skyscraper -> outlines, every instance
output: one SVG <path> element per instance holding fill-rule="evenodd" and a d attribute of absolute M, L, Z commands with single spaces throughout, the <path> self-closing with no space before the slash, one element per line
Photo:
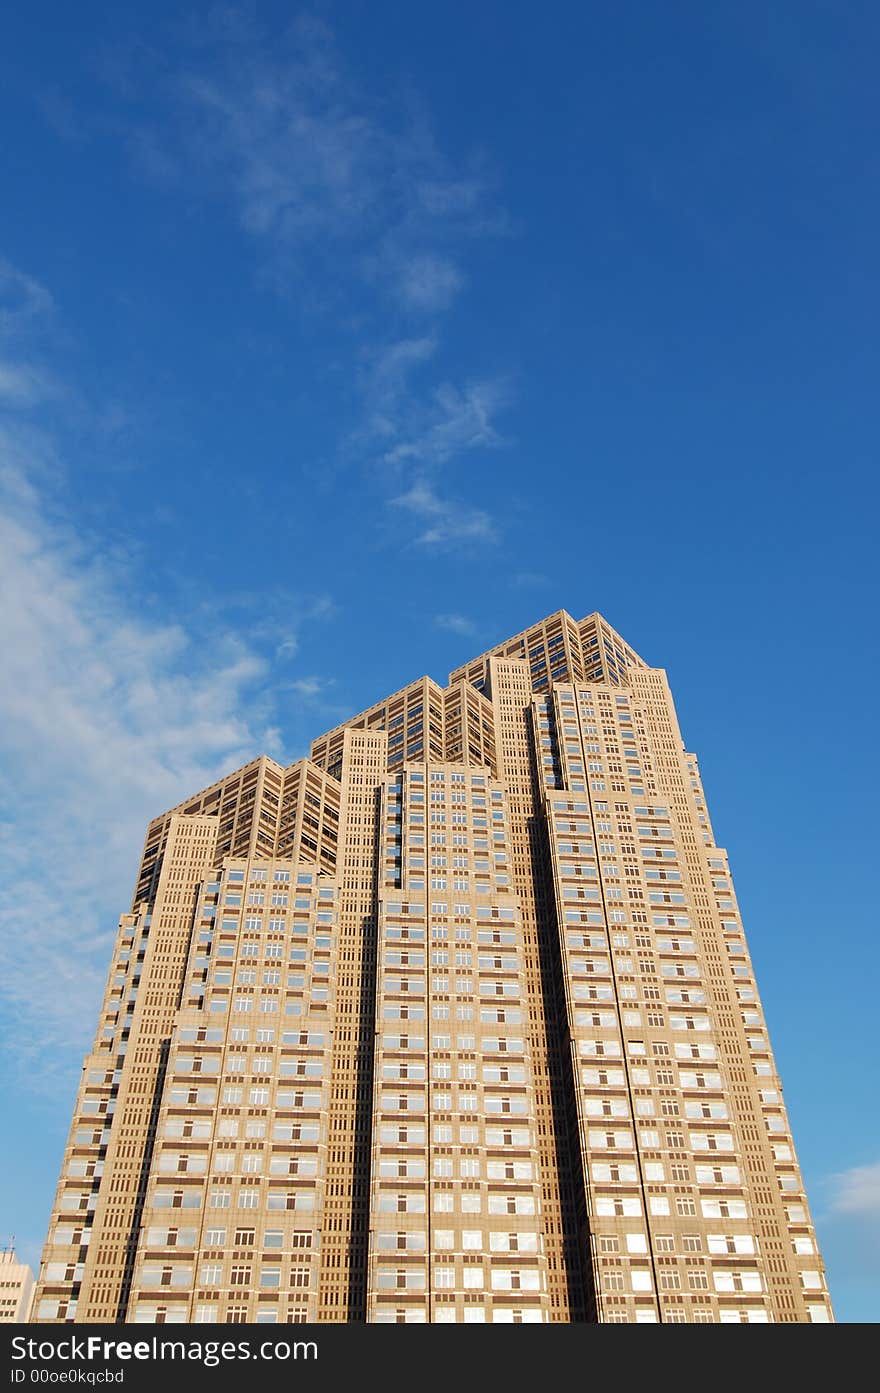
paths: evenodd
<path fill-rule="evenodd" d="M 425 676 L 314 741 L 310 756 L 285 768 L 261 756 L 149 824 L 131 910 L 121 918 L 93 1049 L 85 1061 L 33 1308 L 38 1321 L 217 1322 L 829 1322 L 830 1302 L 724 849 L 715 845 L 696 758 L 683 745 L 664 671 L 649 667 L 597 613 L 577 622 L 562 610 L 453 672 L 445 689 Z"/>

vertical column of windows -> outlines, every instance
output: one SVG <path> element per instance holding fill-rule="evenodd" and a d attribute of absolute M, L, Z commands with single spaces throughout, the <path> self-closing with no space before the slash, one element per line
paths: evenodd
<path fill-rule="evenodd" d="M 696 905 L 682 868 L 682 844 L 670 807 L 641 801 L 655 783 L 656 758 L 640 707 L 629 695 L 593 687 L 556 690 L 557 720 L 570 737 L 562 751 L 574 796 L 579 780 L 573 727 L 577 719 L 587 773 L 585 793 L 592 821 L 594 869 L 602 910 L 588 906 L 589 880 L 571 873 L 569 862 L 586 829 L 565 824 L 555 835 L 560 912 L 567 933 L 578 912 L 603 917 L 609 938 L 608 961 L 621 1029 L 622 1074 L 628 1079 L 638 1152 L 637 1167 L 644 1185 L 648 1244 L 662 1320 L 724 1320 L 725 1302 L 708 1259 L 711 1222 L 719 1206 L 748 1218 L 742 1144 L 723 1098 L 713 1002 L 695 934 Z M 737 1242 L 754 1244 L 748 1257 L 743 1246 L 730 1261 L 736 1268 L 736 1292 L 749 1291 L 748 1319 L 766 1319 L 765 1278 L 757 1258 L 755 1234 L 737 1233 Z M 622 1261 L 610 1234 L 594 1231 L 607 1203 L 597 1197 L 592 1243 L 597 1267 Z M 628 1319 L 621 1297 L 603 1299 L 603 1319 Z M 694 1100 L 686 1091 L 696 1076 L 684 1065 L 696 1061 L 702 1087 L 713 1090 Z M 600 1139 L 584 1121 L 587 1143 Z"/>
<path fill-rule="evenodd" d="M 552 994 L 557 953 L 550 936 L 555 931 L 552 904 L 552 886 L 547 885 L 544 842 L 538 827 L 540 775 L 532 757 L 530 725 L 532 682 L 527 662 L 491 658 L 489 662 L 489 685 L 495 713 L 499 774 L 507 788 L 513 888 L 520 901 L 523 925 L 522 952 L 528 1007 L 528 1035 L 535 1079 L 535 1113 L 541 1179 L 544 1238 L 552 1321 L 582 1320 L 586 1314 L 578 1238 L 576 1201 L 565 1159 L 567 1148 L 560 1132 L 567 1134 L 566 1112 L 569 1105 Z"/>
<path fill-rule="evenodd" d="M 193 945 L 188 972 L 206 985 L 201 1005 L 180 1011 L 171 1048 L 134 1281 L 130 1318 L 137 1322 L 298 1322 L 315 1319 L 318 1306 L 317 1270 L 325 1192 L 329 1083 L 337 950 L 337 890 L 313 865 L 294 862 L 227 862 L 219 880 L 221 915 L 213 944 Z"/>
<path fill-rule="evenodd" d="M 409 768 L 386 787 L 383 816 L 386 823 L 399 815 L 403 825 L 403 868 L 399 888 L 386 884 L 381 903 L 368 1320 L 379 1323 L 528 1323 L 548 1318 L 548 1302 L 540 1218 L 541 1198 L 534 1130 L 531 1063 L 527 1034 L 519 907 L 509 885 L 504 791 L 472 768 L 430 765 L 424 770 Z"/>
<path fill-rule="evenodd" d="M 774 1320 L 828 1319 L 829 1312 L 819 1265 L 813 1262 L 807 1270 L 819 1273 L 819 1284 L 811 1303 L 798 1269 L 801 1258 L 793 1248 L 779 1169 L 761 1103 L 758 1068 L 774 1067 L 765 1030 L 747 1026 L 737 995 L 735 970 L 739 951 L 744 943 L 741 932 L 724 932 L 724 922 L 740 927 L 729 910 L 719 911 L 708 874 L 707 857 L 714 856 L 707 814 L 700 820 L 705 804 L 693 757 L 685 755 L 663 673 L 645 669 L 632 673 L 633 688 L 655 757 L 655 789 L 668 800 L 680 851 L 680 865 L 703 979 L 712 1005 L 713 1035 L 731 1116 L 730 1129 L 739 1140 L 744 1201 L 766 1295 L 760 1300 L 750 1292 L 748 1303 L 741 1298 L 736 1273 L 732 1290 L 723 1263 L 713 1263 L 713 1279 L 723 1320 L 754 1319 L 768 1308 Z M 700 1201 L 705 1218 L 728 1218 L 731 1212 L 724 1199 L 703 1190 Z M 702 1158 L 696 1173 L 704 1180 L 717 1179 L 718 1167 Z"/>
<path fill-rule="evenodd" d="M 320 1264 L 318 1320 L 345 1321 L 364 1319 L 366 1305 L 366 1267 L 369 1212 L 370 1124 L 372 1113 L 376 951 L 376 896 L 382 850 L 380 840 L 379 793 L 387 768 L 387 736 L 383 731 L 344 731 L 339 872 L 340 900 L 340 946 L 337 979 L 337 1021 L 333 1047 L 325 1221 Z"/>
<path fill-rule="evenodd" d="M 143 1180 L 152 1144 L 152 1124 L 164 1077 L 165 1043 L 169 1038 L 181 992 L 192 930 L 195 891 L 213 857 L 216 832 L 216 817 L 176 814 L 170 820 L 161 874 L 142 961 L 133 971 L 129 962 L 130 985 L 123 989 L 126 997 L 119 1042 L 126 1045 L 114 1087 L 116 1104 L 106 1141 L 103 1171 L 93 1203 L 92 1236 L 84 1262 L 76 1319 L 88 1321 L 111 1321 L 123 1316 L 127 1308 L 133 1249 L 143 1197 Z M 117 1030 L 123 998 L 113 995 L 117 989 L 113 981 L 104 1005 L 107 1016 L 116 1004 Z"/>

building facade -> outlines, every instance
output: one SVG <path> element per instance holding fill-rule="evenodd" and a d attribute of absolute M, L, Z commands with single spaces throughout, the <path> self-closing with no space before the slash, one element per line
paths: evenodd
<path fill-rule="evenodd" d="M 14 1249 L 10 1247 L 0 1251 L 0 1323 L 25 1323 L 29 1319 L 34 1288 L 34 1276 L 29 1266 L 17 1260 Z"/>
<path fill-rule="evenodd" d="M 33 1317 L 46 1322 L 716 1323 L 817 1322 L 834 1318 L 725 852 L 715 844 L 696 758 L 683 744 L 664 671 L 649 667 L 597 613 L 577 622 L 562 610 L 453 672 L 445 688 L 423 677 L 316 740 L 309 757 L 285 768 L 262 756 L 149 824 L 131 910 L 121 918 L 93 1049 L 86 1058 L 39 1277 Z"/>

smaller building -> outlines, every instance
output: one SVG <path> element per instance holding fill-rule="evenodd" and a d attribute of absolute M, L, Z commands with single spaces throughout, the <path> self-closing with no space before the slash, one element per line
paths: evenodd
<path fill-rule="evenodd" d="M 0 1322 L 11 1323 L 23 1323 L 29 1321 L 34 1287 L 34 1277 L 31 1269 L 27 1264 L 17 1261 L 14 1248 L 0 1250 Z"/>

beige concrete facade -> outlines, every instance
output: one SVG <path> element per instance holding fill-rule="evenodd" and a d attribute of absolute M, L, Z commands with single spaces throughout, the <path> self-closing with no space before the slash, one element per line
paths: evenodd
<path fill-rule="evenodd" d="M 649 667 L 597 613 L 577 622 L 562 610 L 452 673 L 446 689 L 425 676 L 315 741 L 309 757 L 285 769 L 263 756 L 155 819 L 148 829 L 132 909 L 121 918 L 97 1034 L 84 1068 L 36 1292 L 37 1321 L 486 1323 L 827 1322 L 833 1315 L 725 852 L 715 845 L 696 759 L 683 745 L 664 671 Z"/>
<path fill-rule="evenodd" d="M 0 1323 L 26 1323 L 29 1319 L 35 1286 L 33 1273 L 28 1265 L 17 1260 L 15 1251 L 11 1248 L 0 1251 Z"/>

